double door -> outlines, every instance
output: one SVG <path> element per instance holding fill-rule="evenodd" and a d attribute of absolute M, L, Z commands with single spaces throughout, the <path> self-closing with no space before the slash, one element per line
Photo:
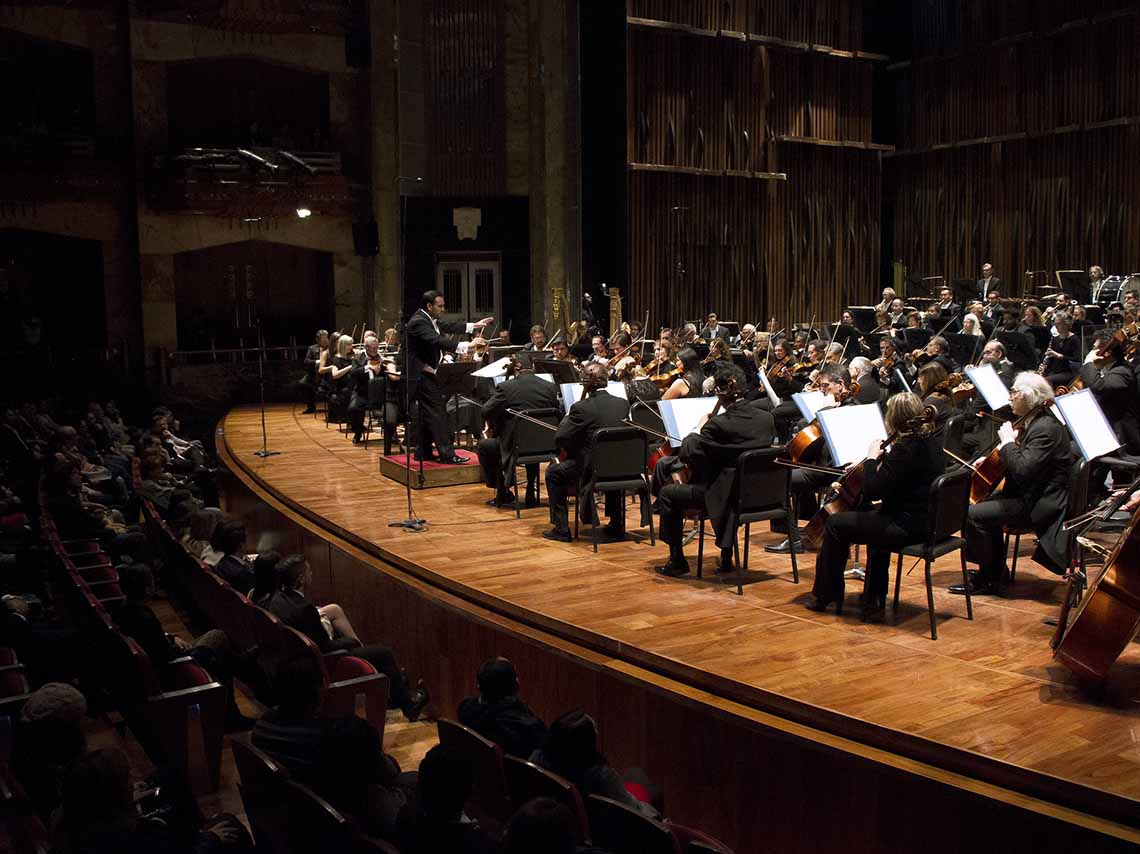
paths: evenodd
<path fill-rule="evenodd" d="M 502 314 L 501 256 L 497 253 L 489 254 L 485 257 L 476 257 L 469 255 L 455 256 L 440 252 L 436 260 L 436 288 L 445 298 L 445 319 L 468 322 L 491 316 L 501 320 Z"/>

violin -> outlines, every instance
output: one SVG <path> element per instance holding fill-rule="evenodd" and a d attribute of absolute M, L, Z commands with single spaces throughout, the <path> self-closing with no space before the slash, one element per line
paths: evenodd
<path fill-rule="evenodd" d="M 793 373 L 793 367 L 791 363 L 792 357 L 787 356 L 776 362 L 767 372 L 770 379 L 779 379 L 790 380 Z"/>
<path fill-rule="evenodd" d="M 908 354 L 907 359 L 916 366 L 920 366 L 924 364 L 934 357 L 926 351 L 925 348 L 920 348 L 915 350 Z"/>

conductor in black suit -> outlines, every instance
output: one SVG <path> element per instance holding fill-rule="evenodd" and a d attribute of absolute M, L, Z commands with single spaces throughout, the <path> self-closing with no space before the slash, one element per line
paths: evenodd
<path fill-rule="evenodd" d="M 493 435 L 479 442 L 476 449 L 487 487 L 496 489 L 496 496 L 487 503 L 495 507 L 513 506 L 514 498 L 508 490 L 515 483 L 516 469 L 514 454 L 514 438 L 517 421 L 507 410 L 520 411 L 559 407 L 557 386 L 538 377 L 532 369 L 524 367 L 518 359 L 512 359 L 509 369 L 510 377 L 496 387 L 482 407 L 482 415 Z M 537 484 L 539 469 L 537 464 L 527 464 L 526 507 L 538 505 Z"/>
<path fill-rule="evenodd" d="M 771 414 L 746 403 L 743 398 L 747 388 L 743 372 L 733 364 L 718 370 L 715 376 L 715 391 L 724 409 L 705 423 L 699 432 L 684 437 L 679 453 L 680 460 L 690 467 L 690 479 L 688 484 L 668 484 L 661 489 L 658 500 L 661 514 L 661 539 L 668 544 L 670 551 L 669 562 L 655 569 L 658 573 L 674 577 L 686 575 L 690 570 L 683 552 L 683 519 L 687 508 L 704 506 L 716 532 L 722 555 L 717 572 L 729 572 L 734 570 L 732 558 L 737 526 L 731 495 L 737 461 L 743 452 L 770 447 L 774 434 L 774 421 Z"/>
<path fill-rule="evenodd" d="M 434 290 L 428 290 L 422 296 L 420 309 L 412 317 L 407 325 L 408 351 L 406 369 L 409 385 L 409 399 L 419 403 L 416 434 L 418 441 L 416 460 L 432 459 L 431 450 L 433 440 L 439 452 L 439 462 L 446 464 L 462 464 L 468 461 L 454 454 L 450 433 L 446 425 L 444 403 L 436 378 L 437 369 L 442 364 L 445 353 L 464 354 L 469 346 L 486 343 L 478 336 L 470 342 L 456 342 L 444 337 L 441 333 L 462 334 L 473 334 L 477 328 L 484 327 L 493 322 L 493 318 L 486 318 L 476 323 L 465 323 L 440 320 L 445 308 L 444 295 Z"/>
<path fill-rule="evenodd" d="M 573 405 L 560 424 L 555 437 L 555 444 L 566 453 L 566 461 L 550 464 L 546 474 L 552 529 L 543 533 L 544 538 L 564 542 L 572 541 L 568 517 L 568 497 L 572 487 L 588 480 L 591 474 L 589 449 L 594 434 L 598 429 L 623 426 L 629 415 L 629 401 L 609 395 L 606 389 L 608 381 L 608 370 L 604 364 L 594 362 L 586 366 L 583 387 L 584 398 Z M 623 536 L 619 495 L 607 494 L 607 514 L 611 520 L 604 530 L 605 537 L 616 538 Z M 579 496 L 585 516 L 589 496 Z"/>

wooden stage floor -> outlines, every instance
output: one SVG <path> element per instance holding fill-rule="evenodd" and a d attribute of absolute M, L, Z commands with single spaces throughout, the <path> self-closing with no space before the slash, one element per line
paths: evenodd
<path fill-rule="evenodd" d="M 1043 617 L 1055 613 L 1063 590 L 1058 579 L 1031 561 L 1032 537 L 1023 542 L 1016 583 L 1009 598 L 976 597 L 973 622 L 966 620 L 964 600 L 944 592 L 961 575 L 954 556 L 937 563 L 934 575 L 940 639 L 931 641 L 921 566 L 904 578 L 899 612 L 884 625 L 863 625 L 857 614 L 858 581 L 848 586 L 848 609 L 842 618 L 805 609 L 814 574 L 814 555 L 802 555 L 800 585 L 792 583 L 789 558 L 764 553 L 762 546 L 778 537 L 753 527 L 750 579 L 741 598 L 714 580 L 664 579 L 652 571 L 668 552 L 645 539 L 602 545 L 595 556 L 588 541 L 560 545 L 539 537 L 549 524 L 546 507 L 524 510 L 522 519 L 484 505 L 492 493 L 479 484 L 415 492 L 414 509 L 430 523 L 426 533 L 410 534 L 386 525 L 405 516 L 404 488 L 378 474 L 379 441 L 366 450 L 297 408 L 275 405 L 267 414 L 269 446 L 284 453 L 264 460 L 252 455 L 262 442 L 258 409 L 235 409 L 224 419 L 224 440 L 231 457 L 270 492 L 323 526 L 362 541 L 376 554 L 449 591 L 528 624 L 738 702 L 1032 796 L 1135 825 L 1140 808 L 1140 646 L 1132 644 L 1115 667 L 1109 685 L 1095 697 L 1081 690 L 1067 669 L 1053 661 Z M 695 540 L 689 549 L 695 569 Z"/>

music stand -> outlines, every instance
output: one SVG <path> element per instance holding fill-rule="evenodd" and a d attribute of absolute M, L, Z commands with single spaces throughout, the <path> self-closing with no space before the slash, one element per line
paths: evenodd
<path fill-rule="evenodd" d="M 871 306 L 848 306 L 847 311 L 851 312 L 855 320 L 855 326 L 861 332 L 868 333 L 875 328 L 875 307 Z"/>
<path fill-rule="evenodd" d="M 489 349 L 491 356 L 491 361 L 497 361 L 505 357 L 515 355 L 523 352 L 523 345 L 510 345 L 506 346 L 491 346 Z"/>
<path fill-rule="evenodd" d="M 549 374 L 553 376 L 555 384 L 572 383 L 579 381 L 578 373 L 572 364 L 564 361 L 549 359 L 534 359 L 533 366 L 535 373 Z"/>
<path fill-rule="evenodd" d="M 459 430 L 459 395 L 468 396 L 473 395 L 475 387 L 475 378 L 470 375 L 480 367 L 476 362 L 454 362 L 441 364 L 438 368 L 436 374 L 436 381 L 442 395 L 446 398 L 452 398 L 454 415 L 452 444 L 456 444 Z"/>
<path fill-rule="evenodd" d="M 925 348 L 933 336 L 933 331 L 928 328 L 904 328 L 897 331 L 896 338 L 902 342 L 902 346 L 897 348 L 905 353 L 909 353 L 916 349 Z"/>
<path fill-rule="evenodd" d="M 1037 367 L 1038 359 L 1034 348 L 1030 339 L 1023 333 L 1003 329 L 994 332 L 994 339 L 998 340 L 1005 346 L 1008 358 L 1018 370 L 1033 370 Z"/>

